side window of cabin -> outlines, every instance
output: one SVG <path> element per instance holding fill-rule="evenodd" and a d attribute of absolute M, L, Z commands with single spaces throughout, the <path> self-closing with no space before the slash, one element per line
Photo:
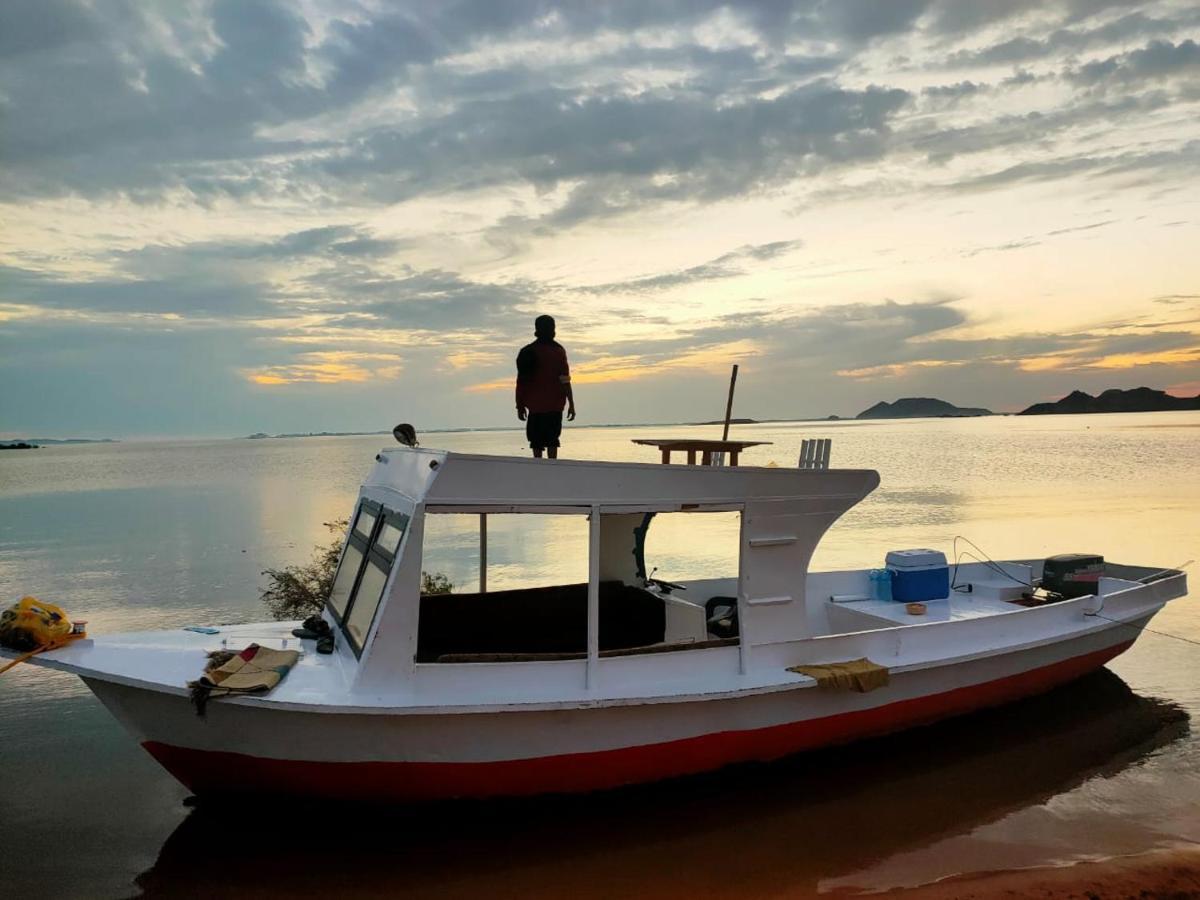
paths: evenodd
<path fill-rule="evenodd" d="M 379 507 L 364 500 L 358 508 L 351 526 L 349 537 L 337 570 L 330 596 L 329 605 L 339 623 L 343 621 L 353 595 L 375 528 L 379 512 Z"/>
<path fill-rule="evenodd" d="M 712 645 L 715 641 L 728 642 L 738 639 L 737 600 L 740 547 L 740 513 L 733 511 L 685 511 L 650 514 L 606 515 L 602 517 L 599 566 L 601 582 L 599 643 L 601 654 L 620 655 Z"/>
<path fill-rule="evenodd" d="M 586 653 L 589 525 L 585 508 L 576 513 L 531 513 L 489 512 L 484 519 L 479 513 L 427 512 L 424 523 L 423 569 L 429 576 L 444 576 L 450 591 L 422 594 L 419 610 L 417 659 L 418 663 L 509 661 L 519 658 L 572 658 Z"/>
<path fill-rule="evenodd" d="M 389 574 L 399 552 L 410 516 L 364 501 L 357 514 L 331 591 L 330 606 L 356 654 L 360 653 L 382 600 Z"/>
<path fill-rule="evenodd" d="M 589 516 L 580 514 L 489 513 L 484 520 L 479 514 L 431 513 L 425 519 L 423 565 L 427 573 L 445 575 L 453 590 L 423 595 L 419 601 L 417 663 L 458 663 L 580 659 L 586 657 L 589 580 Z M 740 514 L 734 511 L 661 513 L 603 513 L 600 522 L 598 570 L 598 644 L 601 657 L 735 643 L 739 632 L 736 614 L 740 547 Z"/>

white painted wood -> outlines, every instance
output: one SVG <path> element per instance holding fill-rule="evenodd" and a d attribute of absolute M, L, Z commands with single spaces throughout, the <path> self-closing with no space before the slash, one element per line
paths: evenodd
<path fill-rule="evenodd" d="M 739 632 L 738 659 L 738 674 L 744 676 L 749 672 L 751 642 L 748 632 L 752 627 L 748 599 L 749 586 L 747 549 L 749 541 L 750 510 L 744 510 L 740 518 L 739 527 L 739 561 L 737 597 Z"/>
<path fill-rule="evenodd" d="M 831 438 L 819 438 L 802 440 L 800 454 L 797 467 L 802 470 L 828 470 L 831 448 Z"/>
<path fill-rule="evenodd" d="M 479 593 L 487 593 L 488 542 L 487 527 L 487 513 L 479 513 Z"/>
<path fill-rule="evenodd" d="M 589 519 L 589 574 L 587 608 L 587 654 L 586 687 L 590 689 L 596 686 L 596 676 L 599 658 L 599 603 L 601 528 L 601 511 L 599 505 L 593 505 Z"/>

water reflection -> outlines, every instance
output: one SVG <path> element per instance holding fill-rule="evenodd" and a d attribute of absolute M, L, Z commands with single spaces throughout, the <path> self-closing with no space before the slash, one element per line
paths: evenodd
<path fill-rule="evenodd" d="M 239 893 L 476 896 L 483 893 L 582 897 L 637 896 L 816 894 L 822 881 L 859 870 L 896 853 L 917 849 L 1073 789 L 1091 778 L 1113 776 L 1189 733 L 1189 715 L 1175 703 L 1137 695 L 1117 676 L 1105 670 L 1037 698 L 888 738 L 800 756 L 776 764 L 739 767 L 713 775 L 589 796 L 500 802 L 461 802 L 393 811 L 327 806 L 282 807 L 268 801 L 215 801 L 198 805 L 165 843 L 154 866 L 136 879 L 148 896 L 208 896 L 236 884 Z"/>

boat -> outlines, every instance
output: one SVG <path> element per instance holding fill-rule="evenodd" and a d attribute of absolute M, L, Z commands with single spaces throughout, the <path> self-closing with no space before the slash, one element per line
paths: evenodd
<path fill-rule="evenodd" d="M 949 563 L 928 570 L 951 583 L 944 595 L 906 603 L 880 595 L 876 570 L 808 571 L 813 553 L 829 528 L 880 484 L 875 470 L 543 460 L 397 448 L 380 452 L 356 500 L 331 594 L 321 616 L 337 638 L 331 654 L 292 634 L 296 622 L 271 622 L 215 628 L 99 635 L 33 656 L 29 663 L 76 674 L 154 758 L 197 796 L 250 793 L 375 802 L 396 802 L 592 791 L 700 773 L 894 732 L 1042 692 L 1098 669 L 1128 648 L 1164 604 L 1187 593 L 1184 572 L 1081 558 L 1090 583 L 1078 596 L 1046 593 L 1052 566 L 1046 559 Z M 503 516 L 537 517 L 551 535 L 567 516 L 586 523 L 586 582 L 488 590 L 488 524 Z M 723 577 L 659 578 L 647 566 L 647 538 L 661 516 L 698 517 L 723 513 L 736 519 L 736 570 Z M 222 697 L 197 716 L 188 691 L 212 652 L 252 646 L 302 651 L 294 667 L 270 693 Z M 466 516 L 478 522 L 479 585 L 470 593 L 421 593 L 425 527 L 438 516 Z M 884 676 L 846 690 L 819 673 L 857 664 Z"/>

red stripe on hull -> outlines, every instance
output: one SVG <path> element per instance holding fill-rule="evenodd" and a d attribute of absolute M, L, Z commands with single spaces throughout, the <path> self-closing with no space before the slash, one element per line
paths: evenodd
<path fill-rule="evenodd" d="M 754 730 L 716 733 L 651 745 L 539 758 L 480 763 L 372 762 L 323 762 L 264 758 L 229 752 L 196 750 L 150 741 L 142 744 L 154 758 L 194 793 L 270 793 L 344 800 L 407 801 L 460 797 L 506 796 L 589 791 L 709 771 L 736 762 L 772 760 L 803 751 L 902 730 L 1042 692 L 1096 670 L 1129 647 L 1132 641 L 1001 679 L 861 711 Z"/>

